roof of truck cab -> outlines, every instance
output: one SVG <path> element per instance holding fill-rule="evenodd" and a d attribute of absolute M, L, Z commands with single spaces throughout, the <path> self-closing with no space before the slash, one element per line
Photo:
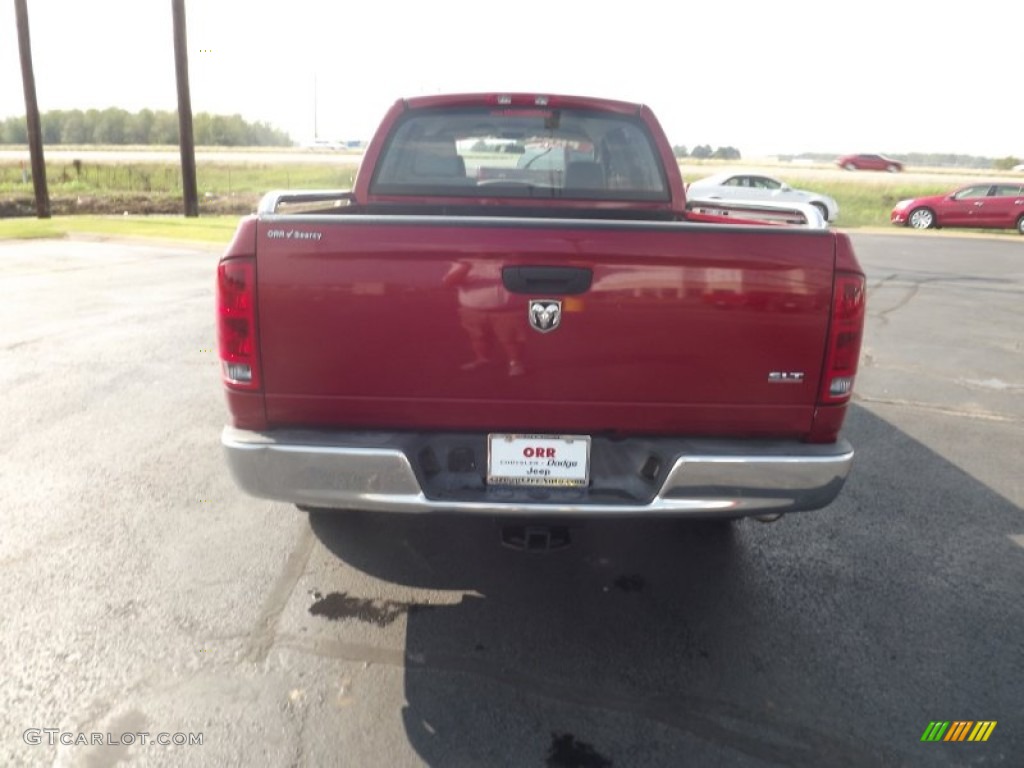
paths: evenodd
<path fill-rule="evenodd" d="M 408 109 L 423 109 L 457 107 L 532 107 L 571 108 L 609 112 L 623 114 L 636 114 L 644 108 L 642 104 L 590 97 L 537 93 L 520 93 L 497 92 L 493 93 L 469 93 L 436 95 L 408 98 L 398 100 Z"/>

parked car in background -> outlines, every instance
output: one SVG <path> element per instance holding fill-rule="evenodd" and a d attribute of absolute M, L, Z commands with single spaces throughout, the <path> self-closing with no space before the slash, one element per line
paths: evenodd
<path fill-rule="evenodd" d="M 582 162 L 594 164 L 596 155 L 593 145 L 585 142 L 571 141 L 550 142 L 524 147 L 514 168 L 499 166 L 478 166 L 473 174 L 479 183 L 504 183 L 519 182 L 545 185 L 562 186 L 566 169 L 570 164 Z M 604 185 L 604 180 L 594 176 L 591 180 L 591 185 Z"/>
<path fill-rule="evenodd" d="M 1024 172 L 1024 164 L 1020 164 L 1013 166 L 1012 171 L 1017 172 Z"/>
<path fill-rule="evenodd" d="M 903 162 L 878 154 L 854 154 L 839 157 L 836 161 L 837 165 L 846 170 L 872 170 L 894 172 L 899 172 L 904 170 Z"/>
<path fill-rule="evenodd" d="M 982 182 L 960 188 L 949 194 L 915 198 L 898 202 L 891 212 L 891 223 L 921 229 L 944 227 L 1013 228 L 1024 235 L 1024 183 Z"/>
<path fill-rule="evenodd" d="M 765 175 L 737 172 L 723 172 L 692 182 L 687 189 L 688 200 L 704 202 L 722 199 L 750 201 L 750 202 L 771 201 L 811 204 L 817 208 L 825 221 L 832 222 L 838 216 L 838 203 L 830 196 L 793 188 L 781 180 Z"/>
<path fill-rule="evenodd" d="M 527 146 L 517 161 L 517 168 L 522 169 L 538 170 L 563 172 L 570 162 L 591 162 L 595 160 L 595 153 L 592 145 L 586 144 L 581 147 L 579 141 L 570 143 L 551 143 L 534 146 Z"/>

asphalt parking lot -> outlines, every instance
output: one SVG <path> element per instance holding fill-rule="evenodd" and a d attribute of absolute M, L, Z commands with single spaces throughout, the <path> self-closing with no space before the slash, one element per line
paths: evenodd
<path fill-rule="evenodd" d="M 580 525 L 568 551 L 530 556 L 501 549 L 494 521 L 352 516 L 311 519 L 286 505 L 246 498 L 230 482 L 218 438 L 224 418 L 212 326 L 214 249 L 106 241 L 0 242 L 0 591 L 4 608 L 0 617 L 0 765 L 535 766 L 1019 766 L 1024 741 L 1024 238 L 958 238 L 927 233 L 853 236 L 869 278 L 869 321 L 856 400 L 844 432 L 858 451 L 849 485 L 832 508 L 767 525 L 746 520 L 728 537 L 669 521 Z M 921 743 L 922 732 L 933 720 L 997 721 L 986 743 Z"/>

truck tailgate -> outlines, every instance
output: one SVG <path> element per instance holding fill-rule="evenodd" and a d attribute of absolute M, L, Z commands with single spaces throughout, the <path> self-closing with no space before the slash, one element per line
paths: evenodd
<path fill-rule="evenodd" d="M 261 218 L 257 235 L 258 326 L 268 426 L 566 433 L 800 437 L 810 429 L 826 343 L 835 255 L 832 233 L 778 228 L 672 223 L 340 215 Z M 589 287 L 552 283 L 510 285 L 508 268 L 522 268 L 518 274 L 546 276 L 545 267 L 567 267 L 566 275 L 590 275 Z"/>

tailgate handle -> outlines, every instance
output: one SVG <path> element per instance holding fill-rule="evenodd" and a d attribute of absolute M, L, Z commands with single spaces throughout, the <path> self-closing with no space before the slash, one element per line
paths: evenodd
<path fill-rule="evenodd" d="M 543 266 L 504 267 L 502 271 L 503 284 L 508 291 L 513 293 L 574 295 L 586 292 L 591 286 L 593 275 L 591 268 Z"/>

